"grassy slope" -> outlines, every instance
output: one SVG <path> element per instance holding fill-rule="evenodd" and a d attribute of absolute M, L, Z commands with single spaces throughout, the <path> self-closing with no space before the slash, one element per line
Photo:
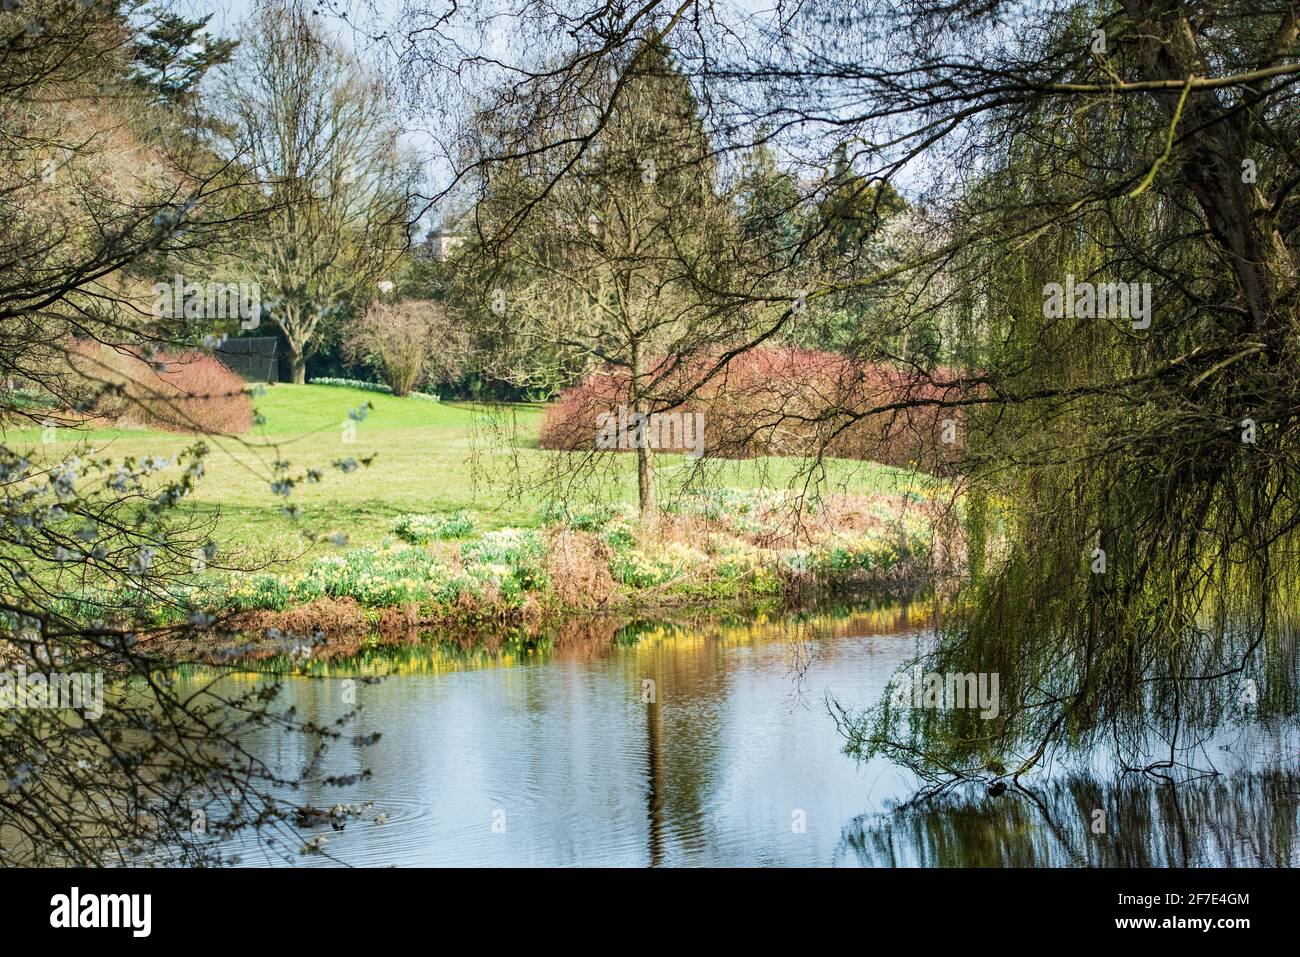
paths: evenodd
<path fill-rule="evenodd" d="M 319 533 L 344 532 L 355 545 L 380 543 L 390 535 L 395 518 L 402 513 L 468 508 L 478 513 L 480 530 L 509 526 L 535 526 L 545 494 L 539 489 L 520 488 L 520 479 L 537 478 L 563 454 L 538 450 L 535 436 L 543 414 L 540 405 L 517 405 L 495 413 L 474 404 L 425 402 L 339 387 L 272 385 L 254 402 L 266 421 L 241 441 L 209 440 L 214 449 L 207 462 L 207 473 L 191 506 L 220 517 L 219 540 L 292 561 L 325 551 L 329 546 L 308 546 L 270 491 L 271 466 L 279 456 L 291 462 L 295 473 L 312 466 L 326 473 L 320 485 L 300 485 L 292 497 L 303 509 L 302 523 Z M 192 443 L 195 438 L 167 433 L 109 430 L 80 433 L 61 429 L 54 453 L 62 458 L 76 441 L 113 458 L 150 455 L 172 457 Z M 709 484 L 742 488 L 784 484 L 794 472 L 794 462 L 776 459 L 717 463 Z M 868 491 L 905 487 L 913 481 L 909 474 L 867 462 L 831 462 L 828 478 L 837 490 Z M 596 481 L 594 491 L 608 499 L 635 501 L 634 461 L 631 455 L 614 455 L 609 474 Z M 687 460 L 667 455 L 658 458 L 663 495 L 671 494 Z M 30 446 L 35 458 L 41 455 L 39 430 L 8 431 L 4 439 L 11 447 Z M 349 410 L 373 404 L 350 445 L 342 440 Z M 336 460 L 377 455 L 372 467 L 345 474 L 329 465 Z M 518 449 L 512 450 L 503 435 L 512 421 Z"/>

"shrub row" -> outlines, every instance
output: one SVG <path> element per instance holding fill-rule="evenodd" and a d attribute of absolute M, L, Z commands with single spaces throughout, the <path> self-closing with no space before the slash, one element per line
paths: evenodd
<path fill-rule="evenodd" d="M 944 419 L 958 420 L 958 413 L 933 405 L 936 400 L 954 400 L 961 396 L 944 369 L 924 375 L 900 367 L 863 363 L 838 354 L 790 348 L 757 349 L 731 359 L 719 373 L 700 386 L 712 360 L 705 358 L 651 376 L 664 405 L 673 412 L 703 414 L 705 452 L 718 457 L 801 456 L 823 453 L 835 457 L 872 460 L 901 467 L 933 468 L 950 454 L 953 446 L 944 444 Z M 629 376 L 625 370 L 607 367 L 561 393 L 547 411 L 538 439 L 542 448 L 573 451 L 596 448 L 601 415 L 614 414 L 627 403 Z M 841 409 L 843 414 L 827 419 L 825 409 Z"/>

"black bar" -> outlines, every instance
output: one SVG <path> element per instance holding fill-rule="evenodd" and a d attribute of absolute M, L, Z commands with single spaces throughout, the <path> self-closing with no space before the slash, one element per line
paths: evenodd
<path fill-rule="evenodd" d="M 710 937 L 721 931 L 768 942 L 847 938 L 865 947 L 930 942 L 937 946 L 996 952 L 1016 942 L 1059 944 L 1100 938 L 1163 942 L 1175 948 L 1194 938 L 1228 946 L 1260 931 L 1274 936 L 1295 926 L 1294 888 L 1288 871 L 1236 869 L 1111 871 L 1091 870 L 459 870 L 401 869 L 309 869 L 111 870 L 0 871 L 10 938 L 93 936 L 124 943 L 213 944 L 221 948 L 276 941 L 330 946 L 392 944 L 411 935 L 433 947 L 468 930 L 487 931 L 481 944 L 496 949 L 509 940 L 603 940 L 612 947 L 635 938 L 686 943 L 697 926 Z M 150 894 L 148 938 L 134 938 L 131 928 L 51 928 L 52 899 L 75 888 L 81 897 L 104 894 Z M 1166 921 L 1237 921 L 1244 918 L 1250 926 L 1164 926 Z M 1154 927 L 1117 926 L 1118 920 L 1154 920 Z"/>

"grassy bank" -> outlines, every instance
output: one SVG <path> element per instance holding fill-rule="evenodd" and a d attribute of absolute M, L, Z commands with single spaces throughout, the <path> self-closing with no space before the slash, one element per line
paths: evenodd
<path fill-rule="evenodd" d="M 799 463 L 774 458 L 710 463 L 706 489 L 686 485 L 691 463 L 679 456 L 658 457 L 663 515 L 645 524 L 628 503 L 636 498 L 633 456 L 615 455 L 559 507 L 543 480 L 569 453 L 544 451 L 535 446 L 541 407 L 522 404 L 501 409 L 404 399 L 344 387 L 275 385 L 256 399 L 259 424 L 241 441 L 214 439 L 206 476 L 184 507 L 214 522 L 220 566 L 262 566 L 258 573 L 209 572 L 174 590 L 175 607 L 154 609 L 162 620 L 193 610 L 267 617 L 315 607 L 319 626 L 357 618 L 373 625 L 386 615 L 423 623 L 517 619 L 574 609 L 686 604 L 868 585 L 896 585 L 925 577 L 931 564 L 930 527 L 935 508 L 921 476 L 859 461 L 831 461 L 819 493 L 801 499 L 778 490 L 794 475 Z M 61 430 L 50 445 L 31 429 L 6 437 L 11 446 L 27 443 L 31 456 L 63 457 L 79 444 L 104 455 L 173 458 L 195 438 L 159 432 Z M 295 521 L 271 490 L 275 461 L 284 459 L 296 470 L 319 469 L 323 479 L 294 489 Z M 130 605 L 130 597 L 89 591 L 86 612 L 99 614 Z M 342 473 L 333 462 L 372 459 L 371 466 Z M 803 517 L 797 534 L 791 518 L 800 503 Z M 302 536 L 305 528 L 322 537 L 313 542 Z M 313 625 L 300 611 L 296 624 Z"/>

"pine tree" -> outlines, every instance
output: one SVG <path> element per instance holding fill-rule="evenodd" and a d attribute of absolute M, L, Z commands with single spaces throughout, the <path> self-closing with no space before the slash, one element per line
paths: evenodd
<path fill-rule="evenodd" d="M 192 101 L 205 74 L 213 68 L 229 62 L 238 43 L 231 40 L 209 37 L 206 29 L 212 15 L 192 20 L 166 11 L 157 14 L 152 24 L 139 35 L 136 43 L 132 79 L 139 86 L 148 90 L 164 105 L 170 107 L 183 107 Z"/>

